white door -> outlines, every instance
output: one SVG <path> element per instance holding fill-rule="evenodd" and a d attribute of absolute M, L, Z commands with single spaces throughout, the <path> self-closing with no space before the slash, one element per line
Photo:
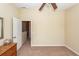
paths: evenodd
<path fill-rule="evenodd" d="M 17 51 L 22 45 L 22 21 L 21 23 L 20 19 L 18 19 L 15 17 L 13 17 L 13 42 L 16 43 L 17 43 Z"/>

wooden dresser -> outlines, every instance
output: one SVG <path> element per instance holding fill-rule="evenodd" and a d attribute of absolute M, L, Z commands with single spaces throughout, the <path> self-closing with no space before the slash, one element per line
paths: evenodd
<path fill-rule="evenodd" d="M 17 55 L 17 51 L 16 48 L 17 50 L 16 45 L 15 43 L 11 43 L 3 46 L 0 46 L 0 56 L 16 56 Z"/>

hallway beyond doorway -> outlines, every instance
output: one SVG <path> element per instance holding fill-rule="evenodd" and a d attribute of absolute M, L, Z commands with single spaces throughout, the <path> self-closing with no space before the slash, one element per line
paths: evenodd
<path fill-rule="evenodd" d="M 31 42 L 31 21 L 22 21 L 22 38 L 24 42 L 26 41 Z M 31 43 L 30 42 L 30 44 L 31 44 Z"/>

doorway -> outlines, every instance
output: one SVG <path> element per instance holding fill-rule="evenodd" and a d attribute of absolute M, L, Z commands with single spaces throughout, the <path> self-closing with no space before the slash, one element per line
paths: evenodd
<path fill-rule="evenodd" d="M 22 31 L 23 35 L 22 35 L 24 42 L 27 41 L 27 43 L 31 44 L 31 21 L 22 21 Z"/>

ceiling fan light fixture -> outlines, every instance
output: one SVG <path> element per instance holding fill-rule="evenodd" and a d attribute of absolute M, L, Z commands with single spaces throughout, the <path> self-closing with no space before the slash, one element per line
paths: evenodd
<path fill-rule="evenodd" d="M 52 6 L 55 11 L 57 8 L 57 7 L 56 3 L 50 3 Z M 39 11 L 41 11 L 45 5 L 45 4 L 50 4 L 48 3 L 43 3 L 39 9 Z M 47 6 L 49 7 L 51 5 Z"/>

